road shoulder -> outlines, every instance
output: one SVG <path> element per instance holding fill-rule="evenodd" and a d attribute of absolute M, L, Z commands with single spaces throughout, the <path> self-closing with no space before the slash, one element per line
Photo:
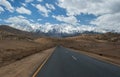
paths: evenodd
<path fill-rule="evenodd" d="M 0 68 L 0 77 L 28 77 L 32 76 L 33 72 L 39 67 L 46 58 L 48 56 L 51 54 L 53 53 L 51 52 L 53 52 L 55 48 L 51 48 L 51 49 L 46 50 L 39 53 L 34 54 L 19 61 L 17 61 L 13 63 L 6 66 Z"/>

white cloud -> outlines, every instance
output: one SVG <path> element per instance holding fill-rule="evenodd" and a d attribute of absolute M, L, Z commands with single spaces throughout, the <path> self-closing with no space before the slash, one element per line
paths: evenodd
<path fill-rule="evenodd" d="M 42 2 L 44 0 L 37 0 L 38 2 Z"/>
<path fill-rule="evenodd" d="M 0 0 L 0 5 L 4 6 L 6 10 L 10 11 L 11 12 L 15 11 L 14 10 L 14 9 L 10 3 L 9 1 L 5 0 Z"/>
<path fill-rule="evenodd" d="M 19 19 L 22 19 L 23 22 L 24 18 L 25 20 L 25 17 L 20 15 L 21 16 L 17 16 L 11 17 L 6 20 L 5 21 L 5 22 L 10 23 L 15 23 L 15 24 L 19 22 L 21 22 Z M 29 21 L 24 20 L 27 22 Z"/>
<path fill-rule="evenodd" d="M 70 0 L 59 0 L 58 5 L 59 6 L 67 10 L 67 15 L 78 15 L 82 13 L 91 14 L 97 15 L 101 15 L 105 14 L 112 13 L 120 11 L 120 7 L 119 9 L 120 5 L 120 0 L 74 0 L 68 1 Z"/>
<path fill-rule="evenodd" d="M 32 29 L 30 25 L 31 25 L 30 21 L 28 21 L 25 17 L 21 16 L 13 16 L 15 17 L 11 17 L 5 20 L 4 21 L 9 24 L 10 24 L 10 26 L 14 27 L 21 30 L 31 31 Z"/>
<path fill-rule="evenodd" d="M 98 17 L 96 19 L 91 21 L 91 24 L 96 25 L 96 30 L 99 31 L 113 31 L 113 30 L 117 32 L 120 32 L 120 0 L 70 0 L 72 1 L 66 0 L 59 0 L 57 4 L 60 7 L 65 9 L 66 11 L 68 16 L 82 15 L 81 14 L 81 13 L 84 14 L 92 14 Z"/>
<path fill-rule="evenodd" d="M 30 22 L 36 22 L 32 19 L 29 19 Z"/>
<path fill-rule="evenodd" d="M 39 4 L 35 5 L 33 3 L 33 7 L 34 6 L 40 11 L 38 12 L 42 12 L 42 15 L 46 17 L 48 17 L 49 12 L 51 12 L 51 11 L 47 9 L 47 8 Z"/>
<path fill-rule="evenodd" d="M 81 33 L 85 31 L 92 31 L 96 28 L 85 25 L 75 26 L 68 24 L 64 23 L 60 24 L 54 24 L 48 23 L 42 24 L 30 22 L 32 20 L 27 20 L 27 18 L 22 16 L 13 16 L 15 17 L 11 17 L 5 20 L 4 21 L 9 24 L 11 25 L 9 26 L 11 26 L 18 29 L 28 31 L 34 31 L 38 30 L 45 33 L 51 32 L 60 33 L 66 33 L 71 34 L 77 32 Z"/>
<path fill-rule="evenodd" d="M 60 21 L 70 24 L 76 25 L 78 22 L 79 21 L 75 18 L 77 17 L 71 16 L 66 17 L 62 15 L 57 15 L 59 16 L 54 16 L 52 17 Z"/>
<path fill-rule="evenodd" d="M 26 7 L 28 5 L 25 3 L 21 3 L 22 6 Z"/>
<path fill-rule="evenodd" d="M 44 6 L 40 4 L 35 4 L 31 3 L 31 5 L 38 9 L 38 10 L 41 14 L 42 15 L 45 17 L 48 17 L 50 12 L 52 11 L 50 10 L 55 10 L 55 9 L 54 5 L 46 3 L 46 5 Z"/>
<path fill-rule="evenodd" d="M 55 10 L 55 9 L 54 5 L 46 3 L 46 6 L 48 9 Z"/>
<path fill-rule="evenodd" d="M 41 21 L 43 19 L 37 19 L 37 21 Z"/>
<path fill-rule="evenodd" d="M 30 15 L 31 13 L 32 12 L 24 7 L 20 7 L 16 9 L 17 12 L 21 14 L 26 14 Z"/>
<path fill-rule="evenodd" d="M 0 5 L 0 13 L 3 12 L 4 12 L 4 10 Z"/>
<path fill-rule="evenodd" d="M 34 31 L 38 29 L 38 28 L 42 25 L 38 23 L 34 23 L 36 22 L 31 19 L 28 20 L 26 17 L 19 15 L 20 16 L 9 17 L 9 18 L 4 20 L 4 22 L 5 22 L 11 26 L 18 29 L 26 31 Z"/>
<path fill-rule="evenodd" d="M 97 25 L 97 29 L 101 29 L 105 30 L 110 31 L 120 32 L 120 13 L 116 13 L 114 14 L 106 14 L 99 17 L 93 21 L 91 21 L 91 24 Z"/>
<path fill-rule="evenodd" d="M 10 0 L 13 2 L 14 2 L 14 0 Z"/>
<path fill-rule="evenodd" d="M 33 0 L 25 0 L 26 3 L 29 3 L 35 1 Z"/>

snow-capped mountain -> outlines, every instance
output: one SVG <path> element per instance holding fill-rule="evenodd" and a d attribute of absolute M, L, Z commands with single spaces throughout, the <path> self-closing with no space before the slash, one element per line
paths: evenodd
<path fill-rule="evenodd" d="M 89 33 L 93 32 L 91 33 L 96 32 L 94 33 L 99 32 L 94 28 L 96 27 L 84 26 L 85 25 L 80 26 L 76 26 L 65 24 L 57 25 L 59 24 L 50 25 L 52 24 L 46 23 L 48 24 L 40 25 L 38 24 L 34 25 L 30 24 L 32 25 L 21 25 L 23 26 L 16 24 L 18 25 L 12 25 L 14 24 L 10 25 L 10 26 L 18 29 L 31 32 L 40 33 L 46 34 L 48 36 L 63 37 L 61 36 L 74 35 L 83 33 L 87 33 L 91 32 Z M 104 33 L 106 31 L 99 31 Z"/>
<path fill-rule="evenodd" d="M 38 26 L 34 25 L 28 25 L 30 26 L 26 25 L 23 26 L 19 25 L 9 25 L 12 27 L 22 30 L 29 31 L 33 31 L 34 32 L 39 31 L 45 33 L 53 32 L 56 33 L 64 33 L 71 34 L 76 32 L 80 32 L 81 33 L 85 31 L 93 31 L 94 29 L 95 28 L 91 27 L 86 26 L 88 27 L 85 26 L 79 26 L 81 27 L 77 26 L 73 26 L 64 24 L 60 25 L 56 24 L 54 25 L 48 24 L 44 24 L 46 25 L 36 25 Z"/>

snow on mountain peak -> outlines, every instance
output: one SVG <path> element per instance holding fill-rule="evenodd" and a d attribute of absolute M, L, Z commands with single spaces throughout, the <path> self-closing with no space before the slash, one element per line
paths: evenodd
<path fill-rule="evenodd" d="M 53 24 L 55 25 L 48 23 L 47 23 L 43 25 L 39 24 L 29 24 L 31 25 L 26 24 L 22 24 L 18 25 L 17 23 L 17 25 L 13 24 L 9 26 L 11 26 L 18 29 L 28 31 L 32 32 L 30 31 L 34 32 L 38 32 L 39 31 L 40 32 L 47 33 L 51 32 L 60 34 L 59 33 L 71 34 L 76 33 L 81 33 L 87 31 L 94 31 L 95 29 L 95 27 L 92 27 L 84 25 L 79 26 L 75 26 L 68 24 Z M 21 26 L 22 25 L 24 26 Z"/>

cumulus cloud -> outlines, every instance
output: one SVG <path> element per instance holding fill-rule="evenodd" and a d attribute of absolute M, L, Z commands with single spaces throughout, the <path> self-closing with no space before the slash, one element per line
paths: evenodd
<path fill-rule="evenodd" d="M 41 21 L 43 19 L 38 18 L 40 19 L 37 19 L 37 21 Z"/>
<path fill-rule="evenodd" d="M 75 16 L 70 16 L 66 17 L 62 15 L 57 15 L 59 16 L 53 16 L 53 18 L 58 19 L 56 20 L 60 21 L 70 24 L 76 25 L 78 22 L 78 21 Z"/>
<path fill-rule="evenodd" d="M 77 32 L 81 33 L 85 31 L 92 31 L 96 28 L 90 26 L 84 25 L 79 26 L 75 26 L 68 24 L 64 23 L 58 24 L 54 24 L 48 23 L 42 24 L 30 22 L 32 20 L 27 20 L 27 18 L 23 16 L 19 15 L 21 16 L 16 16 L 8 18 L 9 19 L 3 20 L 7 23 L 11 25 L 9 26 L 11 26 L 18 29 L 28 31 L 37 31 L 38 30 L 45 33 L 52 32 L 56 31 L 56 33 L 63 33 L 72 34 L 76 32 L 79 33 Z"/>
<path fill-rule="evenodd" d="M 111 31 L 120 32 L 120 13 L 117 13 L 113 14 L 106 14 L 99 17 L 93 21 L 91 21 L 91 24 L 97 25 L 98 30 L 99 29 L 103 29 L 109 31 Z"/>
<path fill-rule="evenodd" d="M 32 12 L 24 7 L 20 7 L 16 9 L 17 12 L 21 14 L 26 14 L 30 15 L 31 13 Z"/>
<path fill-rule="evenodd" d="M 5 22 L 10 25 L 10 26 L 15 28 L 18 29 L 26 31 L 35 31 L 41 27 L 42 26 L 44 25 L 37 23 L 33 20 L 29 19 L 29 20 L 25 17 L 21 15 L 18 16 L 10 17 L 9 18 L 4 20 L 4 22 Z"/>
<path fill-rule="evenodd" d="M 48 9 L 55 10 L 55 9 L 54 5 L 46 3 L 46 6 Z"/>
<path fill-rule="evenodd" d="M 44 0 L 37 0 L 38 2 L 42 2 Z"/>
<path fill-rule="evenodd" d="M 13 2 L 14 2 L 14 0 L 10 0 Z"/>
<path fill-rule="evenodd" d="M 26 7 L 28 5 L 25 3 L 21 3 L 22 6 Z"/>
<path fill-rule="evenodd" d="M 60 7 L 65 9 L 67 13 L 68 16 L 74 16 L 84 14 L 91 14 L 96 16 L 98 17 L 94 20 L 91 20 L 91 23 L 89 24 L 96 25 L 96 30 L 101 31 L 111 31 L 120 32 L 120 0 L 70 0 L 72 1 L 66 0 L 59 0 L 57 4 Z"/>
<path fill-rule="evenodd" d="M 33 0 L 25 0 L 26 3 L 29 3 L 35 1 Z"/>
<path fill-rule="evenodd" d="M 5 7 L 5 9 L 11 12 L 15 11 L 14 10 L 14 9 L 10 3 L 9 1 L 5 0 L 0 0 L 0 5 Z"/>
<path fill-rule="evenodd" d="M 15 17 L 11 17 L 5 20 L 4 21 L 9 24 L 11 24 L 9 25 L 18 29 L 28 31 L 32 31 L 32 27 L 30 26 L 31 24 L 29 20 L 28 20 L 23 16 L 13 16 Z"/>
<path fill-rule="evenodd" d="M 39 4 L 35 5 L 33 3 L 33 7 L 34 6 L 39 10 L 37 11 L 42 12 L 42 15 L 46 17 L 48 17 L 49 12 L 52 12 L 46 8 L 46 7 Z"/>
<path fill-rule="evenodd" d="M 120 5 L 120 0 L 70 0 L 72 1 L 66 0 L 59 0 L 58 2 L 58 6 L 59 6 L 67 10 L 67 14 L 70 15 L 78 15 L 82 13 L 89 14 L 100 15 L 105 14 L 112 13 L 120 11 L 120 7 L 119 9 Z"/>
<path fill-rule="evenodd" d="M 0 5 L 0 13 L 4 11 L 4 10 Z"/>
<path fill-rule="evenodd" d="M 55 9 L 54 5 L 46 3 L 45 6 L 44 6 L 40 4 L 34 4 L 32 3 L 31 5 L 38 9 L 38 10 L 41 14 L 42 15 L 45 17 L 48 17 L 50 12 L 52 12 L 52 10 L 56 10 Z"/>

